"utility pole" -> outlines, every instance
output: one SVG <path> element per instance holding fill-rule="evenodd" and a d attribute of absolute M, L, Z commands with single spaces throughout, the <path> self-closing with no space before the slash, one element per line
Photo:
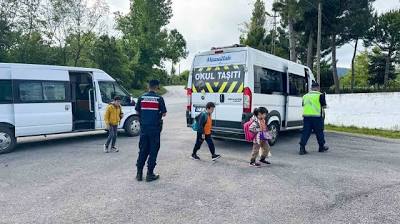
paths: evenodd
<path fill-rule="evenodd" d="M 318 28 L 317 45 L 317 80 L 320 85 L 321 81 L 321 65 L 320 67 L 321 59 L 321 43 L 322 17 L 322 5 L 321 0 L 319 0 L 318 3 Z"/>
<path fill-rule="evenodd" d="M 274 13 L 273 18 L 273 28 L 271 44 L 271 54 L 274 55 L 275 55 L 276 43 L 276 39 L 275 41 L 277 34 L 276 36 L 277 32 L 277 14 L 276 10 L 273 9 Z M 274 5 L 277 1 L 279 0 L 274 0 Z"/>

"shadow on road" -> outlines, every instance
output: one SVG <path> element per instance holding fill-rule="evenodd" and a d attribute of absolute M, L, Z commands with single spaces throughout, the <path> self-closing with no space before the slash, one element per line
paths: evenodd
<path fill-rule="evenodd" d="M 224 147 L 229 148 L 230 151 L 236 151 L 241 152 L 239 151 L 247 150 L 248 151 L 252 144 L 248 142 L 242 141 L 233 140 L 215 139 L 215 143 Z M 300 140 L 300 138 L 301 132 L 298 130 L 295 130 L 291 131 L 281 132 L 278 139 L 277 143 L 273 147 L 279 146 L 284 143 L 296 141 Z"/>
<path fill-rule="evenodd" d="M 55 135 L 43 136 L 25 137 L 18 139 L 18 143 L 13 153 L 21 152 L 26 151 L 30 151 L 43 149 L 43 146 L 47 146 L 56 147 L 61 146 L 65 147 L 66 144 L 77 143 L 87 143 L 96 141 L 104 139 L 104 141 L 107 137 L 107 134 L 102 131 L 97 131 L 93 132 L 87 132 L 67 134 L 59 134 Z M 126 135 L 122 132 L 120 132 L 118 137 L 119 139 L 132 138 Z"/>

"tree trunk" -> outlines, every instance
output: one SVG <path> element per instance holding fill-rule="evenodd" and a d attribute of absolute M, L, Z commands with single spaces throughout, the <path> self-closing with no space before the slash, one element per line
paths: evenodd
<path fill-rule="evenodd" d="M 388 53 L 386 57 L 385 71 L 384 76 L 384 88 L 386 89 L 388 88 L 389 76 L 391 60 L 391 54 L 392 54 L 391 50 L 388 50 Z"/>
<path fill-rule="evenodd" d="M 336 34 L 333 34 L 332 37 L 331 41 L 332 55 L 332 67 L 333 77 L 335 88 L 335 93 L 338 94 L 340 93 L 340 84 L 337 72 L 337 68 L 336 51 Z"/>
<path fill-rule="evenodd" d="M 289 38 L 289 45 L 290 57 L 290 61 L 297 62 L 296 53 L 296 42 L 294 29 L 293 24 L 293 18 L 292 20 L 291 15 L 288 15 L 289 18 L 288 19 Z"/>
<path fill-rule="evenodd" d="M 76 67 L 80 58 L 81 50 L 82 49 L 81 42 L 81 36 L 80 29 L 77 36 L 77 49 L 74 60 L 74 66 Z"/>
<path fill-rule="evenodd" d="M 313 47 L 314 39 L 313 41 L 314 36 L 312 31 L 310 31 L 308 43 L 307 56 L 307 66 L 311 69 L 313 69 L 313 58 L 314 54 L 313 49 L 314 45 Z"/>
<path fill-rule="evenodd" d="M 74 62 L 74 63 L 75 68 L 78 64 L 78 62 L 80 58 L 81 48 L 82 48 L 79 42 L 78 44 L 77 48 L 78 47 L 75 57 Z"/>
<path fill-rule="evenodd" d="M 358 44 L 358 39 L 357 37 L 355 44 L 353 56 L 352 61 L 352 69 L 351 84 L 351 92 L 354 92 L 355 80 L 355 61 L 356 55 Z"/>

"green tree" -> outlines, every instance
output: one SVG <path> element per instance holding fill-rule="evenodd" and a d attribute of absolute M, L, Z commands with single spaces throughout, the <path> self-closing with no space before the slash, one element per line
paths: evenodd
<path fill-rule="evenodd" d="M 72 55 L 72 65 L 76 66 L 80 65 L 84 65 L 84 63 L 79 63 L 83 52 L 85 48 L 89 43 L 94 41 L 94 36 L 93 34 L 94 30 L 99 24 L 100 19 L 109 11 L 108 7 L 104 0 L 96 0 L 93 7 L 88 7 L 88 0 L 68 0 L 67 2 L 69 8 L 70 24 L 69 31 L 70 29 L 70 35 L 68 36 L 70 45 L 70 51 Z"/>
<path fill-rule="evenodd" d="M 187 83 L 189 75 L 190 75 L 190 71 L 188 70 L 183 71 L 180 75 L 180 80 L 185 84 Z"/>
<path fill-rule="evenodd" d="M 348 18 L 350 14 L 350 6 L 349 8 L 350 1 L 336 0 L 323 0 L 322 3 L 322 11 L 323 17 L 322 24 L 323 40 L 322 44 L 323 48 L 328 49 L 323 52 L 323 55 L 329 53 L 331 54 L 332 65 L 332 77 L 333 75 L 335 93 L 340 93 L 340 81 L 337 72 L 337 55 L 336 51 L 339 46 L 341 46 L 349 41 L 345 33 L 346 28 L 345 26 L 345 22 Z M 325 46 L 330 46 L 327 48 Z"/>
<path fill-rule="evenodd" d="M 182 74 L 177 75 L 173 75 L 172 74 L 171 79 L 169 83 L 173 85 L 186 85 L 188 80 L 189 74 L 190 74 L 189 70 L 186 70 L 181 73 Z"/>
<path fill-rule="evenodd" d="M 298 1 L 296 0 L 277 0 L 273 5 L 273 10 L 276 11 L 280 12 L 282 19 L 281 21 L 283 26 L 288 28 L 289 50 L 289 54 L 291 62 L 292 61 L 297 62 L 298 58 L 297 51 L 297 46 L 298 38 L 295 29 L 295 24 L 296 22 L 299 18 Z"/>
<path fill-rule="evenodd" d="M 176 70 L 175 68 L 175 64 L 178 63 L 181 58 L 186 58 L 188 54 L 186 50 L 187 44 L 186 46 L 186 41 L 183 36 L 183 35 L 179 33 L 176 29 L 170 31 L 166 40 L 165 51 L 165 58 L 163 59 L 169 60 L 172 62 L 171 73 L 171 75 L 175 74 Z"/>
<path fill-rule="evenodd" d="M 275 36 L 276 40 L 275 41 L 275 55 L 280 57 L 282 58 L 289 59 L 289 44 L 288 33 L 283 28 L 279 27 L 277 29 L 277 35 L 273 35 L 272 33 L 273 31 L 269 34 L 267 38 L 271 37 L 271 38 Z"/>
<path fill-rule="evenodd" d="M 255 2 L 251 20 L 250 23 L 245 23 L 245 28 L 241 37 L 240 38 L 240 43 L 257 49 L 266 52 L 270 52 L 280 57 L 284 58 L 289 59 L 289 48 L 288 33 L 281 27 L 277 27 L 276 33 L 274 30 L 266 31 L 265 26 L 266 16 L 270 16 L 265 10 L 265 6 L 263 1 L 259 0 Z M 274 50 L 272 51 L 273 47 L 271 43 L 274 38 Z"/>
<path fill-rule="evenodd" d="M 263 51 L 267 51 L 266 36 L 265 24 L 266 22 L 266 13 L 265 6 L 264 2 L 260 0 L 256 0 L 255 4 L 254 2 L 254 7 L 250 24 L 246 24 L 248 30 L 244 37 L 241 38 L 241 44 L 243 44 L 254 48 Z"/>
<path fill-rule="evenodd" d="M 321 63 L 321 82 L 320 84 L 323 90 L 331 90 L 334 84 L 333 75 L 332 75 L 333 73 L 331 67 L 331 65 L 328 60 L 322 60 Z"/>
<path fill-rule="evenodd" d="M 373 19 L 373 8 L 372 3 L 376 0 L 359 0 L 357 1 L 349 1 L 347 15 L 343 21 L 345 29 L 344 32 L 345 39 L 350 41 L 354 41 L 354 51 L 352 60 L 351 81 L 351 90 L 353 91 L 355 85 L 356 73 L 355 75 L 356 70 L 355 65 L 356 56 L 359 40 L 360 39 L 364 39 L 367 37 L 367 33 L 369 29 L 372 25 Z"/>
<path fill-rule="evenodd" d="M 14 43 L 16 34 L 15 33 L 15 28 L 16 26 L 15 21 L 16 15 L 15 10 L 19 5 L 19 1 L 15 0 L 4 0 L 0 1 L 0 62 L 6 62 L 9 60 L 8 57 L 8 51 Z"/>
<path fill-rule="evenodd" d="M 40 33 L 36 31 L 27 34 L 22 34 L 17 37 L 17 43 L 24 43 L 22 44 L 16 44 L 9 52 L 9 61 L 12 62 L 22 63 L 37 64 L 52 64 L 50 65 L 58 64 L 59 62 L 57 57 L 54 57 L 55 49 L 53 48 L 45 41 Z"/>
<path fill-rule="evenodd" d="M 376 47 L 375 47 L 372 52 L 369 56 L 370 60 L 369 65 L 369 73 L 370 75 L 368 80 L 371 85 L 374 85 L 379 87 L 383 86 L 387 89 L 389 81 L 394 80 L 395 80 L 397 76 L 395 71 L 395 67 L 393 63 L 388 63 L 387 62 L 387 55 L 383 54 L 383 53 L 380 48 Z M 389 67 L 387 71 L 387 65 L 389 64 Z"/>
<path fill-rule="evenodd" d="M 299 15 L 294 26 L 295 31 L 299 34 L 298 39 L 299 37 L 299 45 L 297 46 L 297 50 L 301 61 L 305 64 L 310 68 L 313 68 L 314 58 L 316 53 L 315 48 L 316 48 L 317 26 L 318 16 L 317 3 L 314 4 L 308 0 L 300 0 L 298 3 L 298 9 Z"/>
<path fill-rule="evenodd" d="M 110 37 L 107 35 L 102 35 L 96 40 L 92 49 L 91 55 L 92 60 L 96 63 L 97 67 L 103 70 L 117 79 L 125 83 L 131 83 L 130 76 L 131 72 L 128 66 L 128 59 L 126 55 L 125 56 L 122 48 L 118 43 L 117 39 L 114 37 Z"/>
<path fill-rule="evenodd" d="M 379 47 L 381 51 L 384 51 L 386 55 L 385 60 L 385 67 L 383 81 L 385 88 L 388 87 L 389 82 L 392 68 L 395 58 L 396 54 L 399 54 L 400 44 L 400 9 L 390 11 L 380 16 L 375 15 L 375 21 L 368 35 L 367 42 L 368 46 L 374 45 Z"/>
<path fill-rule="evenodd" d="M 21 1 L 19 7 L 17 11 L 18 15 L 18 30 L 21 34 L 19 41 L 19 48 L 18 61 L 25 62 L 26 60 L 26 63 L 34 61 L 36 56 L 34 51 L 32 51 L 35 46 L 31 44 L 42 44 L 39 39 L 43 39 L 41 37 L 41 30 L 43 26 L 43 22 L 42 18 L 37 15 L 41 15 L 42 11 L 41 10 L 41 0 L 27 0 Z"/>
<path fill-rule="evenodd" d="M 354 87 L 368 87 L 370 86 L 369 81 L 369 57 L 368 52 L 364 52 L 356 56 L 355 62 L 353 67 L 355 71 L 349 71 L 343 78 L 342 76 L 341 82 L 342 86 L 351 87 L 352 87 L 352 92 Z"/>
<path fill-rule="evenodd" d="M 163 67 L 162 61 L 167 59 L 177 61 L 175 52 L 171 52 L 171 47 L 168 48 L 169 38 L 175 39 L 177 37 L 181 38 L 176 30 L 170 33 L 165 28 L 172 16 L 171 0 L 131 0 L 130 12 L 126 15 L 117 15 L 118 28 L 123 34 L 124 44 L 124 48 L 127 52 L 130 62 L 130 69 L 134 72 L 133 79 L 133 87 L 139 88 L 143 86 L 146 80 L 155 77 L 163 78 L 160 80 L 166 80 L 168 77 L 160 77 L 166 74 Z M 184 47 L 182 44 L 180 49 L 173 49 L 179 52 L 186 52 L 186 43 Z M 186 54 L 180 57 L 186 57 Z"/>

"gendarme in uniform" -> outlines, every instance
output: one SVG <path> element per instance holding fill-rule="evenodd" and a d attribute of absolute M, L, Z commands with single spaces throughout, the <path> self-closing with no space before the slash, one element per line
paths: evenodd
<path fill-rule="evenodd" d="M 154 174 L 154 170 L 156 163 L 157 158 L 160 147 L 160 137 L 162 122 L 162 117 L 166 115 L 167 112 L 165 104 L 164 99 L 155 92 L 159 89 L 159 81 L 155 80 L 149 81 L 149 92 L 145 93 L 139 98 L 135 108 L 138 113 L 140 117 L 141 131 L 140 136 L 139 149 L 139 155 L 137 161 L 137 180 L 141 181 L 143 177 L 142 175 L 145 164 L 147 159 L 148 170 L 146 178 L 146 181 L 152 181 L 158 179 L 159 175 Z"/>
<path fill-rule="evenodd" d="M 312 91 L 311 91 L 303 97 L 303 109 L 304 125 L 301 139 L 300 144 L 300 155 L 308 154 L 305 148 L 310 137 L 313 131 L 316 134 L 319 146 L 319 152 L 326 152 L 329 148 L 325 146 L 324 127 L 324 122 L 323 111 L 326 106 L 326 102 L 325 95 L 319 92 L 319 83 L 313 83 L 312 86 Z"/>

